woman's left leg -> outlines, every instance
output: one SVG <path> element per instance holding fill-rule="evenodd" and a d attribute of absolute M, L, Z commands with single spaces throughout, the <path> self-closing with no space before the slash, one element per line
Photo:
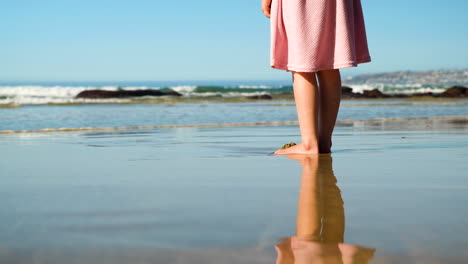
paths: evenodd
<path fill-rule="evenodd" d="M 277 150 L 274 154 L 280 155 L 296 153 L 303 154 L 319 154 L 319 147 L 318 140 L 319 138 L 318 123 L 319 101 L 318 86 L 315 72 L 293 72 L 293 84 L 294 94 L 301 135 L 301 143 L 286 149 Z"/>

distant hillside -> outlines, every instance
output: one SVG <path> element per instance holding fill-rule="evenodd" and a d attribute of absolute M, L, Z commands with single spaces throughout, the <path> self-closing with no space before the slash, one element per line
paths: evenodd
<path fill-rule="evenodd" d="M 347 78 L 342 82 L 348 84 L 366 84 L 370 85 L 375 84 L 402 84 L 439 85 L 449 86 L 450 85 L 468 85 L 468 69 L 457 70 L 446 70 L 424 71 L 412 71 L 390 72 L 371 74 L 365 74 Z"/>

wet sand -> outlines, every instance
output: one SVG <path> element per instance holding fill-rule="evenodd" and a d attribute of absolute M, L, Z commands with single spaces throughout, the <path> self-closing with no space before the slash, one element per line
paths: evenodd
<path fill-rule="evenodd" d="M 297 239 L 306 251 L 296 255 L 322 259 L 316 250 L 321 250 L 345 263 L 381 263 L 466 263 L 468 259 L 468 234 L 466 205 L 468 201 L 468 162 L 468 126 L 465 118 L 432 118 L 428 119 L 354 121 L 340 122 L 335 131 L 332 154 L 308 161 L 268 154 L 285 143 L 299 141 L 297 125 L 275 125 L 224 127 L 191 127 L 49 133 L 24 133 L 0 135 L 1 157 L 0 214 L 0 263 L 274 263 L 281 260 L 275 248 L 287 239 Z M 359 261 L 350 261 L 349 256 L 364 251 Z M 329 214 L 330 200 L 334 205 L 337 213 Z"/>

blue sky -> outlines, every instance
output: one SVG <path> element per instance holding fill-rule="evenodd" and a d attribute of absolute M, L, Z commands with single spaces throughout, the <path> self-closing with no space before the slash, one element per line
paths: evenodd
<path fill-rule="evenodd" d="M 173 1 L 151 0 L 18 0 L 12 1 L 0 0 L 0 81 L 92 81 L 237 80 L 265 80 L 288 79 L 290 74 L 269 68 L 269 21 L 260 12 L 260 0 L 237 0 L 233 1 L 217 0 L 183 0 Z M 365 73 L 405 70 L 428 70 L 435 69 L 468 68 L 468 22 L 465 17 L 468 10 L 468 0 L 437 1 L 433 0 L 396 0 L 390 1 L 362 0 L 372 62 L 341 70 L 344 76 Z"/>

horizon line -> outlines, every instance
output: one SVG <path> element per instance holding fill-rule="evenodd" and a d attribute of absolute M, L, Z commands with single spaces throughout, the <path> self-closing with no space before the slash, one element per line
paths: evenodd
<path fill-rule="evenodd" d="M 250 82 L 278 82 L 282 81 L 286 82 L 290 82 L 290 78 L 283 78 L 261 79 L 250 79 L 252 78 L 243 79 L 239 78 L 235 79 L 230 78 L 228 79 L 217 78 L 213 79 L 192 79 L 170 80 L 150 80 L 146 79 L 120 80 L 65 80 L 67 79 L 47 80 L 0 80 L 0 86 L 9 83 L 74 83 L 142 83 L 146 82 L 150 83 L 161 82 L 166 82 L 170 83 L 179 82 L 243 82 L 241 81 Z M 353 74 L 342 74 L 342 78 L 345 79 L 352 78 L 363 75 L 375 75 L 388 73 L 409 72 L 425 72 L 448 71 L 468 71 L 468 67 L 460 68 L 443 68 L 428 70 L 407 70 L 389 71 L 373 72 Z"/>

